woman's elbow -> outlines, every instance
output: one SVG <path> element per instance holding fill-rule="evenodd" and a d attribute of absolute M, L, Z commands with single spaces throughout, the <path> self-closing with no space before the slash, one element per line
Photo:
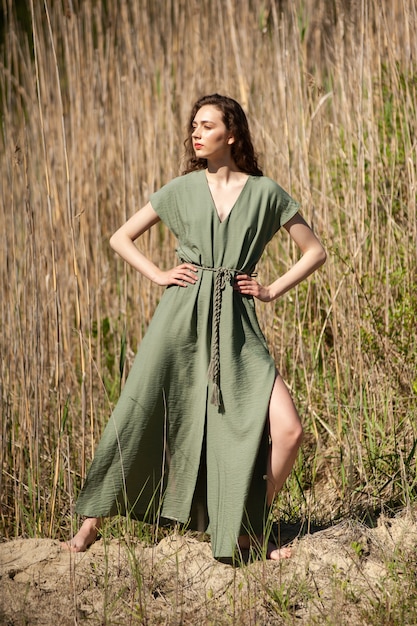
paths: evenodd
<path fill-rule="evenodd" d="M 324 247 L 320 244 L 320 247 L 317 253 L 318 267 L 322 266 L 326 261 L 327 259 L 327 253 Z"/>
<path fill-rule="evenodd" d="M 109 240 L 109 244 L 112 249 L 117 252 L 120 248 L 121 241 L 119 240 L 121 239 L 119 230 L 118 230 L 111 236 Z"/>

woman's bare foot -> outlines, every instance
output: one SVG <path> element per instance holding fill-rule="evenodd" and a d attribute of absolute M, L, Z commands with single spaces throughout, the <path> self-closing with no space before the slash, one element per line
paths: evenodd
<path fill-rule="evenodd" d="M 291 548 L 287 547 L 278 548 L 273 542 L 268 542 L 267 550 L 266 555 L 267 559 L 277 561 L 285 559 L 291 558 L 292 554 Z"/>
<path fill-rule="evenodd" d="M 94 543 L 97 537 L 98 531 L 102 523 L 101 518 L 86 518 L 76 535 L 69 541 L 62 544 L 62 547 L 72 552 L 84 552 Z"/>
<path fill-rule="evenodd" d="M 291 548 L 287 547 L 278 548 L 276 544 L 271 541 L 269 541 L 267 545 L 266 556 L 267 559 L 277 561 L 285 559 L 291 558 L 292 554 Z M 240 550 L 247 550 L 254 546 L 256 548 L 261 551 L 264 544 L 264 536 L 254 537 L 249 537 L 248 535 L 244 535 L 239 537 L 238 543 Z"/>

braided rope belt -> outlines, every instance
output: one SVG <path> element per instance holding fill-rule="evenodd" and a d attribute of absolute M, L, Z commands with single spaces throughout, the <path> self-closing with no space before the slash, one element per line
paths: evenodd
<path fill-rule="evenodd" d="M 211 354 L 208 371 L 208 378 L 213 384 L 211 399 L 211 404 L 218 407 L 222 406 L 222 400 L 220 384 L 220 325 L 222 302 L 222 294 L 227 284 L 233 287 L 233 282 L 236 274 L 244 273 L 240 270 L 232 268 L 218 267 L 217 268 L 201 265 L 180 257 L 181 262 L 190 262 L 200 270 L 213 272 L 215 276 L 213 299 L 213 312 L 212 333 Z M 252 273 L 251 276 L 256 276 L 256 273 Z"/>
<path fill-rule="evenodd" d="M 232 285 L 235 276 L 238 270 L 223 267 L 215 268 L 211 268 L 202 266 L 201 269 L 215 272 L 215 277 L 213 301 L 213 321 L 212 334 L 211 357 L 208 370 L 208 378 L 212 381 L 213 385 L 211 400 L 212 405 L 219 407 L 222 402 L 220 384 L 220 323 L 222 299 L 222 293 L 227 284 Z"/>

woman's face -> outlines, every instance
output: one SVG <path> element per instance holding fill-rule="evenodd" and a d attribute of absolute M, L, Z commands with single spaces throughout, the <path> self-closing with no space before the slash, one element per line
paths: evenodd
<path fill-rule="evenodd" d="M 209 160 L 221 160 L 230 155 L 230 148 L 234 141 L 233 137 L 226 127 L 223 121 L 223 114 L 218 108 L 212 105 L 204 105 L 198 111 L 194 118 L 192 135 L 193 147 L 197 157 Z"/>

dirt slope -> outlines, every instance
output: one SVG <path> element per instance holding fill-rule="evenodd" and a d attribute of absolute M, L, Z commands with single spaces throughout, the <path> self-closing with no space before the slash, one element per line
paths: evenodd
<path fill-rule="evenodd" d="M 394 616 L 404 608 L 403 591 L 405 600 L 416 598 L 416 571 L 417 524 L 406 515 L 392 520 L 382 519 L 374 530 L 349 521 L 295 540 L 293 559 L 278 563 L 258 560 L 244 567 L 233 567 L 214 561 L 208 544 L 187 535 L 171 534 L 153 548 L 120 540 L 100 540 L 84 554 L 72 554 L 62 550 L 59 542 L 47 539 L 20 539 L 0 544 L 0 623 L 9 626 L 27 625 L 48 626 L 87 624 L 211 625 L 236 624 L 243 625 L 298 624 L 369 624 L 374 611 L 390 611 Z"/>

